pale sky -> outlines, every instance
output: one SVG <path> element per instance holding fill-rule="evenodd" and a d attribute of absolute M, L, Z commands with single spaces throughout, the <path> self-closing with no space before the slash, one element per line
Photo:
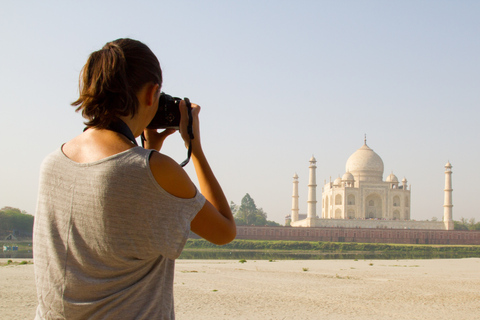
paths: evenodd
<path fill-rule="evenodd" d="M 11 205 L 34 215 L 40 163 L 44 157 L 83 130 L 83 119 L 69 104 L 77 99 L 79 73 L 91 52 L 99 49 L 107 42 L 125 36 L 145 42 L 159 58 L 164 74 L 164 91 L 175 96 L 187 97 L 202 106 L 201 124 L 204 149 L 229 201 L 239 204 L 247 192 L 268 215 L 268 219 L 282 223 L 291 210 L 293 174 L 298 173 L 300 181 L 300 213 L 307 213 L 308 162 L 313 154 L 317 160 L 317 215 L 321 213 L 321 189 L 324 180 L 344 175 L 347 158 L 362 146 L 365 133 L 368 145 L 384 159 L 384 179 L 393 171 L 401 181 L 405 176 L 412 187 L 411 219 L 422 220 L 443 217 L 444 166 L 448 160 L 453 164 L 453 218 L 458 221 L 461 217 L 480 219 L 477 199 L 480 191 L 479 149 L 480 89 L 480 1 L 121 1 L 0 1 L 0 124 L 3 149 L 0 159 L 0 207 Z M 163 152 L 181 163 L 187 152 L 177 135 L 166 142 Z M 193 166 L 189 164 L 186 171 L 193 177 Z"/>

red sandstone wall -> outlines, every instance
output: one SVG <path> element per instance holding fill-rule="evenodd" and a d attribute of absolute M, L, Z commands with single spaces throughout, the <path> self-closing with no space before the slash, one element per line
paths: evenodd
<path fill-rule="evenodd" d="M 422 230 L 384 229 L 336 228 L 272 227 L 237 226 L 237 239 L 268 240 L 320 241 L 343 242 L 376 243 L 392 243 L 415 244 L 440 244 L 463 245 L 480 245 L 480 231 L 457 231 L 435 230 Z"/>

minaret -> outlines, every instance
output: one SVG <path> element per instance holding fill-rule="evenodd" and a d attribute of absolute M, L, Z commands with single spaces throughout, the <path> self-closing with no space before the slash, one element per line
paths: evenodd
<path fill-rule="evenodd" d="M 309 221 L 309 226 L 315 226 L 316 210 L 316 185 L 316 160 L 313 156 L 310 160 L 309 173 L 308 196 L 308 203 L 307 218 Z"/>
<path fill-rule="evenodd" d="M 293 177 L 293 186 L 292 203 L 291 222 L 295 222 L 298 221 L 299 208 L 299 204 L 298 199 L 299 199 L 298 190 L 298 183 L 299 183 L 298 179 L 298 175 L 296 173 Z"/>
<path fill-rule="evenodd" d="M 452 172 L 451 170 L 452 166 L 449 161 L 445 166 L 445 178 L 444 201 L 444 224 L 446 230 L 454 230 L 454 225 L 452 217 L 452 206 L 453 208 L 452 199 L 452 177 L 451 179 Z"/>

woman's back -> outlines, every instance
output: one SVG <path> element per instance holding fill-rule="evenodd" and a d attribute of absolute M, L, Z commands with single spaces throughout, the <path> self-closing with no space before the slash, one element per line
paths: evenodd
<path fill-rule="evenodd" d="M 107 317 L 132 318 L 173 318 L 173 299 L 172 294 L 174 261 L 180 254 L 189 233 L 191 219 L 203 207 L 205 200 L 199 192 L 193 199 L 182 199 L 172 196 L 159 186 L 152 174 L 149 165 L 151 150 L 135 147 L 95 162 L 78 163 L 68 158 L 60 149 L 51 154 L 42 164 L 39 195 L 34 234 L 35 265 L 39 305 L 38 309 L 39 319 L 58 316 L 69 318 L 103 318 Z"/>

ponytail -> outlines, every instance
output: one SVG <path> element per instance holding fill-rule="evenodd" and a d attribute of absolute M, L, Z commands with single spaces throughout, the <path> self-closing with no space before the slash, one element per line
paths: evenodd
<path fill-rule="evenodd" d="M 162 85 L 162 72 L 157 58 L 146 45 L 138 41 L 130 39 L 118 39 L 105 45 L 102 49 L 91 54 L 80 75 L 80 98 L 71 104 L 77 107 L 76 111 L 82 111 L 83 117 L 87 119 L 85 123 L 88 127 L 105 128 L 113 121 L 120 116 L 135 116 L 139 104 L 136 93 L 147 83 L 151 82 Z"/>

